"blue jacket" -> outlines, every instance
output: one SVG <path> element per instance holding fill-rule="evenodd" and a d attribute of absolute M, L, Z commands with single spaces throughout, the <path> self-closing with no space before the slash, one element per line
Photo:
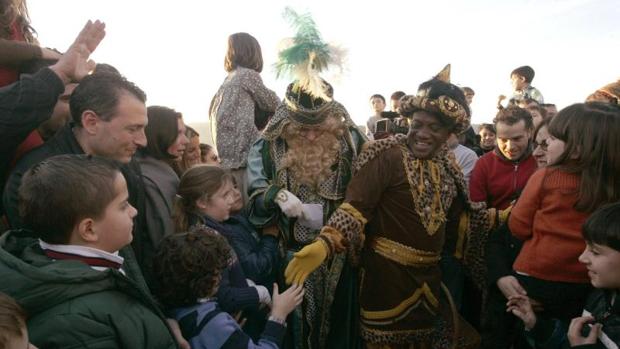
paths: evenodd
<path fill-rule="evenodd" d="M 179 322 L 180 327 L 184 337 L 189 341 L 192 349 L 218 349 L 263 348 L 276 349 L 281 346 L 285 332 L 285 327 L 278 323 L 272 321 L 268 321 L 263 332 L 256 344 L 254 343 L 248 335 L 243 331 L 235 320 L 227 313 L 221 310 L 216 301 L 210 301 L 189 307 L 174 309 L 174 316 Z"/>
<path fill-rule="evenodd" d="M 237 255 L 242 268 L 246 276 L 257 284 L 262 285 L 271 290 L 276 278 L 276 273 L 279 268 L 281 261 L 278 251 L 278 241 L 275 237 L 268 235 L 259 236 L 255 229 L 251 224 L 246 217 L 241 214 L 238 214 L 231 217 L 222 224 L 227 229 L 222 232 Z"/>
<path fill-rule="evenodd" d="M 218 301 L 223 310 L 230 313 L 235 313 L 241 310 L 246 310 L 250 308 L 258 309 L 259 303 L 259 296 L 255 287 L 249 286 L 246 280 L 246 276 L 236 256 L 232 263 L 222 272 L 222 276 L 217 294 Z M 202 224 L 215 230 L 224 236 L 226 236 L 225 228 L 220 224 L 209 218 L 208 216 L 200 217 L 196 215 L 192 215 L 189 221 L 191 225 Z"/>

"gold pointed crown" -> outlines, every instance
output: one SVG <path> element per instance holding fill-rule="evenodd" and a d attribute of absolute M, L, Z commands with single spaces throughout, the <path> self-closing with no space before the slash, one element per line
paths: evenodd
<path fill-rule="evenodd" d="M 434 78 L 445 82 L 447 83 L 451 83 L 450 82 L 451 65 L 447 64 Z"/>
<path fill-rule="evenodd" d="M 434 78 L 429 81 L 422 84 L 423 85 L 431 84 L 419 90 L 415 96 L 410 95 L 402 97 L 400 109 L 403 115 L 412 115 L 415 111 L 422 110 L 441 115 L 442 115 L 455 121 L 454 133 L 459 134 L 465 131 L 470 125 L 470 112 L 468 107 L 464 104 L 459 102 L 452 97 L 447 95 L 441 95 L 434 98 L 429 98 L 429 92 L 433 89 L 432 85 L 433 80 L 438 80 L 444 83 L 450 84 L 455 89 L 461 90 L 450 82 L 450 73 L 451 65 L 447 64 Z"/>

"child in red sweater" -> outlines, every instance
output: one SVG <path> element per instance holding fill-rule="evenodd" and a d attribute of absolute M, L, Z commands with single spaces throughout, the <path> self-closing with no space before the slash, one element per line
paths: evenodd
<path fill-rule="evenodd" d="M 589 280 L 585 266 L 579 263 L 578 258 L 585 247 L 585 242 L 581 234 L 581 227 L 590 214 L 601 205 L 620 200 L 620 179 L 617 175 L 620 171 L 620 138 L 616 137 L 620 130 L 620 107 L 601 103 L 580 103 L 565 108 L 550 122 L 547 156 L 549 166 L 536 172 L 529 180 L 520 198 L 513 208 L 509 222 L 510 229 L 514 236 L 524 241 L 523 247 L 513 266 L 529 297 L 543 303 L 544 315 L 567 321 L 579 315 L 590 290 Z"/>

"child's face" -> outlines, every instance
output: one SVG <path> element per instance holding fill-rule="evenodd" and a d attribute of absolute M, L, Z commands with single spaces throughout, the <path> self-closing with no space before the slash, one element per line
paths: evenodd
<path fill-rule="evenodd" d="M 480 133 L 481 141 L 482 146 L 486 149 L 489 149 L 495 147 L 496 141 L 496 134 L 487 129 L 483 129 Z"/>
<path fill-rule="evenodd" d="M 546 155 L 548 165 L 555 165 L 564 152 L 565 148 L 565 142 L 561 140 L 556 138 L 550 134 L 547 140 L 547 151 Z"/>
<path fill-rule="evenodd" d="M 398 110 L 400 107 L 400 99 L 395 99 L 397 100 L 391 99 L 390 101 L 391 107 L 391 111 L 396 112 L 398 112 Z"/>
<path fill-rule="evenodd" d="M 235 201 L 235 190 L 232 181 L 227 181 L 206 201 L 198 205 L 202 213 L 219 222 L 223 222 L 229 218 L 231 209 Z"/>
<path fill-rule="evenodd" d="M 237 185 L 233 185 L 233 203 L 231 207 L 231 213 L 236 213 L 242 210 L 244 204 L 242 195 Z"/>
<path fill-rule="evenodd" d="M 386 106 L 384 101 L 381 98 L 375 97 L 370 100 L 370 101 L 373 111 L 377 112 L 381 112 L 384 111 L 385 107 Z"/>
<path fill-rule="evenodd" d="M 118 172 L 114 182 L 114 189 L 117 194 L 113 200 L 107 206 L 102 217 L 94 221 L 93 225 L 93 229 L 97 234 L 99 238 L 95 247 L 108 252 L 113 253 L 132 242 L 132 238 L 133 218 L 137 215 L 137 210 L 128 203 L 128 193 L 125 178 Z"/>
<path fill-rule="evenodd" d="M 586 265 L 592 285 L 597 288 L 618 289 L 620 288 L 620 252 L 610 247 L 593 243 L 588 243 L 585 250 L 579 257 L 579 261 Z"/>
<path fill-rule="evenodd" d="M 525 78 L 515 74 L 512 74 L 511 77 L 511 82 L 513 90 L 521 90 L 526 87 Z"/>

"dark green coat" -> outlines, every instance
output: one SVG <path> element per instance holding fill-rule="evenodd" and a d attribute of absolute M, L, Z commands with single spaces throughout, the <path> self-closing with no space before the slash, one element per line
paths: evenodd
<path fill-rule="evenodd" d="M 0 237 L 0 290 L 16 299 L 29 315 L 28 326 L 30 341 L 40 348 L 126 348 L 130 349 L 147 348 L 177 348 L 176 343 L 167 325 L 163 316 L 139 275 L 134 274 L 137 269 L 131 251 L 123 251 L 124 265 L 128 277 L 116 270 L 98 271 L 79 261 L 54 261 L 44 255 L 36 240 L 16 237 L 18 231 L 9 231 Z"/>

